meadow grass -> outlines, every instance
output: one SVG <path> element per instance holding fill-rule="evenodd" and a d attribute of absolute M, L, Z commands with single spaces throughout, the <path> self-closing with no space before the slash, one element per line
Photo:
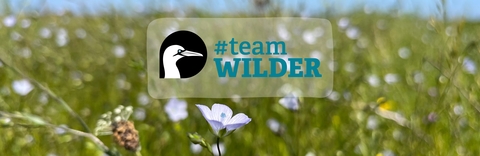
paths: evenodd
<path fill-rule="evenodd" d="M 252 122 L 223 140 L 226 150 L 225 155 L 304 155 L 311 153 L 318 155 L 372 155 L 393 153 L 397 155 L 479 155 L 480 138 L 478 134 L 480 109 L 478 98 L 480 80 L 474 63 L 480 61 L 478 44 L 480 35 L 479 24 L 460 20 L 446 23 L 433 19 L 427 20 L 408 15 L 395 16 L 382 14 L 367 14 L 357 13 L 327 18 L 332 22 L 336 68 L 334 75 L 334 91 L 328 98 L 303 98 L 299 110 L 292 112 L 278 104 L 279 98 L 243 98 L 238 104 L 230 99 L 185 99 L 188 103 L 188 118 L 175 123 L 171 122 L 165 113 L 164 106 L 168 99 L 159 100 L 148 97 L 145 65 L 146 55 L 145 45 L 147 25 L 152 20 L 163 17 L 172 17 L 172 14 L 163 13 L 133 16 L 108 15 L 79 17 L 68 13 L 62 16 L 50 15 L 39 16 L 23 15 L 16 17 L 17 24 L 12 27 L 0 26 L 0 58 L 48 88 L 67 103 L 92 130 L 102 114 L 115 108 L 119 105 L 132 105 L 135 113 L 130 117 L 139 133 L 142 155 L 192 155 L 187 133 L 197 132 L 213 145 L 215 138 L 208 130 L 209 126 L 194 104 L 204 104 L 223 103 L 229 105 L 235 113 L 242 112 L 252 117 Z M 54 128 L 16 124 L 1 126 L 0 131 L 0 155 L 102 155 L 101 151 L 88 139 L 74 135 L 60 133 Z M 24 78 L 4 65 L 0 69 L 1 111 L 31 113 L 55 125 L 65 125 L 70 128 L 85 131 L 81 124 L 51 97 L 45 98 L 46 93 L 37 87 L 25 96 L 16 94 L 12 86 L 13 81 Z M 408 121 L 403 125 L 379 115 L 378 110 L 398 113 Z M 285 126 L 285 132 L 277 135 L 267 127 L 267 119 L 275 119 Z M 356 27 L 360 35 L 358 39 L 351 39 L 347 34 L 354 29 L 339 29 L 338 22 L 347 20 L 350 28 Z M 114 146 L 111 136 L 98 136 L 108 147 Z M 209 17 L 214 16 L 196 11 L 185 15 L 189 17 Z M 65 30 L 69 41 L 62 47 L 62 38 L 57 36 Z M 114 52 L 115 47 L 126 50 L 123 57 L 116 56 Z M 22 19 L 30 20 L 31 24 L 26 28 L 22 28 Z M 205 149 L 199 155 L 210 155 Z M 384 102 L 376 102 L 381 97 L 385 97 Z M 225 16 L 246 17 L 242 14 Z M 464 63 L 465 57 L 472 61 Z M 87 35 L 79 39 L 83 32 Z M 277 13 L 266 16 L 279 16 Z"/>

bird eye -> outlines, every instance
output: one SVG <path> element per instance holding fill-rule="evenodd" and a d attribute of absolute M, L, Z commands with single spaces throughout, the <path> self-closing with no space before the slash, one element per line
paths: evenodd
<path fill-rule="evenodd" d="M 180 49 L 178 49 L 178 53 L 181 53 L 183 51 Z"/>

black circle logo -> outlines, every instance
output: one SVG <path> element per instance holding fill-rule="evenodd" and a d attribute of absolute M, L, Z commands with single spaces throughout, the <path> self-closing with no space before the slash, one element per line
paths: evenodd
<path fill-rule="evenodd" d="M 196 75 L 202 70 L 205 65 L 207 58 L 207 49 L 205 44 L 201 38 L 196 34 L 192 32 L 184 30 L 180 30 L 173 33 L 166 37 L 162 44 L 160 48 L 159 57 L 159 67 L 160 65 L 159 77 L 163 79 L 176 79 L 189 78 Z"/>

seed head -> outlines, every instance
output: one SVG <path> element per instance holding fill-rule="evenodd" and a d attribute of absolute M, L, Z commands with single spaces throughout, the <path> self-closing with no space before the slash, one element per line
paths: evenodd
<path fill-rule="evenodd" d="M 112 130 L 114 141 L 120 146 L 124 147 L 126 150 L 134 152 L 139 150 L 140 148 L 139 137 L 138 132 L 135 128 L 133 122 L 129 121 L 122 120 L 117 122 L 112 123 Z"/>

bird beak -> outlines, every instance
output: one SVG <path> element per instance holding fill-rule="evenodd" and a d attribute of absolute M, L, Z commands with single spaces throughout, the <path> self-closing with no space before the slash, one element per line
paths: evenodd
<path fill-rule="evenodd" d="M 204 56 L 200 53 L 186 50 L 186 51 L 181 52 L 181 55 L 186 56 L 198 56 L 202 57 Z"/>

